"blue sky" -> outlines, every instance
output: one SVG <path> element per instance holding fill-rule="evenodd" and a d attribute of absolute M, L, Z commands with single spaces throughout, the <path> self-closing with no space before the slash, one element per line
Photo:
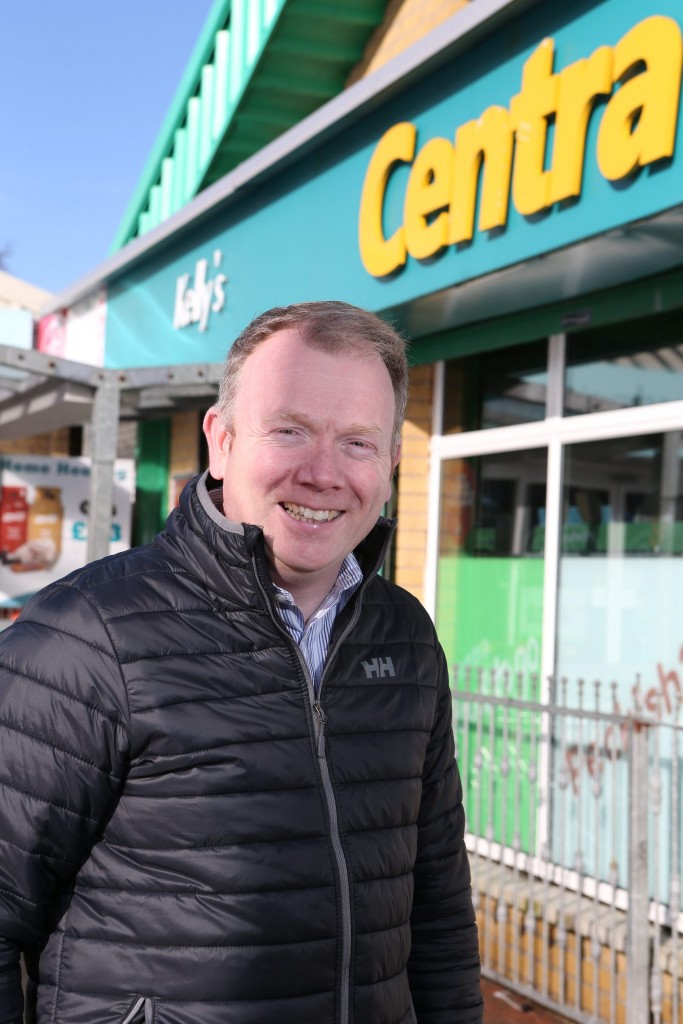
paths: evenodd
<path fill-rule="evenodd" d="M 0 250 L 8 250 L 4 267 L 11 273 L 55 293 L 65 289 L 104 260 L 212 4 L 210 0 L 5 0 L 0 53 L 0 95 L 2 99 L 2 157 L 0 161 Z"/>

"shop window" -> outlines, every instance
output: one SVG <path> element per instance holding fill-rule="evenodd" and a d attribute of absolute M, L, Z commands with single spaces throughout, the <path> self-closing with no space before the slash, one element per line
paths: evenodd
<path fill-rule="evenodd" d="M 631 701 L 631 690 L 637 675 L 648 688 L 658 677 L 657 665 L 677 659 L 683 643 L 683 631 L 677 611 L 683 544 L 683 436 L 679 430 L 662 434 L 610 439 L 570 445 L 565 449 L 558 628 L 558 671 L 569 678 L 620 679 L 621 701 Z"/>
<path fill-rule="evenodd" d="M 544 523 L 546 452 L 542 449 L 464 459 L 447 459 L 442 464 L 441 510 L 437 594 L 437 628 L 450 664 L 485 669 L 507 667 L 515 672 L 536 669 L 541 637 L 543 573 L 542 548 L 538 550 L 538 530 Z"/>
<path fill-rule="evenodd" d="M 501 693 L 501 687 L 509 685 L 528 699 L 537 699 L 539 691 L 544 571 L 544 561 L 534 549 L 538 528 L 544 524 L 546 453 L 545 448 L 462 459 L 455 458 L 442 461 L 440 537 L 437 584 L 436 625 L 451 671 L 451 678 L 475 691 Z M 531 752 L 530 717 L 525 711 L 518 724 L 515 711 L 507 714 L 514 741 L 506 741 L 500 713 L 484 708 L 480 724 L 485 736 L 484 749 L 493 764 L 500 765 L 507 756 L 526 764 Z M 468 793 L 465 799 L 477 804 L 496 841 L 511 835 L 515 825 L 513 804 L 505 807 L 488 793 Z M 468 788 L 477 787 L 477 756 L 483 740 L 477 735 L 478 723 L 470 722 L 463 767 Z M 529 792 L 521 795 L 521 849 L 529 849 Z"/>
<path fill-rule="evenodd" d="M 683 540 L 683 431 L 676 430 L 661 434 L 615 438 L 572 444 L 565 447 L 557 628 L 557 675 L 565 691 L 565 700 L 577 707 L 593 707 L 599 692 L 602 709 L 629 714 L 642 713 L 673 723 L 683 691 L 683 628 L 679 611 Z M 597 723 L 581 733 L 578 725 L 554 745 L 555 771 L 561 770 L 562 749 L 567 760 L 587 742 L 616 759 L 617 771 L 626 772 L 627 759 L 621 757 L 625 734 L 616 729 L 598 731 Z M 583 832 L 585 849 L 592 850 L 596 816 L 587 803 L 580 821 L 575 806 L 564 826 L 567 835 Z M 671 784 L 670 731 L 662 731 L 661 778 L 663 807 L 670 806 Z M 552 836 L 554 858 L 571 866 L 572 851 L 563 843 L 561 827 L 557 823 Z M 606 845 L 599 863 L 589 856 L 585 869 L 607 880 L 610 870 Z M 601 821 L 609 821 L 612 793 L 608 787 L 600 796 L 598 810 Z M 669 877 L 668 843 L 660 844 L 659 877 Z M 624 816 L 613 824 L 616 845 L 626 842 Z M 624 873 L 618 884 L 628 884 Z"/>
<path fill-rule="evenodd" d="M 678 311 L 675 316 L 668 315 L 627 322 L 570 336 L 567 341 L 565 388 L 565 415 L 574 415 L 634 407 L 672 401 L 683 400 L 683 331 Z"/>
<path fill-rule="evenodd" d="M 547 370 L 547 339 L 499 351 L 487 352 L 447 361 L 445 365 L 444 424 L 443 430 L 445 434 L 480 429 L 489 429 L 520 423 L 542 420 L 546 416 Z"/>

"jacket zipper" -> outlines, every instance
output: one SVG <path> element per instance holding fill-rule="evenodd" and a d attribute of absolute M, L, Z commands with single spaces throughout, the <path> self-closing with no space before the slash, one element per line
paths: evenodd
<path fill-rule="evenodd" d="M 350 1007 L 351 922 L 351 895 L 347 861 L 342 847 L 337 814 L 337 804 L 331 780 L 326 756 L 324 731 L 327 718 L 322 706 L 321 699 L 326 669 L 342 643 L 355 624 L 360 614 L 360 601 L 358 601 L 350 620 L 328 653 L 320 682 L 319 695 L 313 706 L 319 720 L 318 753 L 324 790 L 326 794 L 330 817 L 331 837 L 337 861 L 340 878 L 342 921 L 342 957 L 340 1015 L 341 1024 L 345 1024 L 349 1021 Z"/>
<path fill-rule="evenodd" d="M 253 561 L 256 580 L 264 598 L 265 604 L 276 627 L 286 638 L 290 647 L 294 650 L 306 678 L 308 699 L 313 713 L 314 731 L 324 793 L 330 820 L 330 835 L 340 881 L 340 895 L 342 915 L 342 955 L 340 1009 L 340 1024 L 348 1024 L 350 1000 L 351 924 L 351 900 L 348 867 L 340 836 L 337 803 L 331 780 L 327 758 L 324 729 L 327 718 L 321 703 L 322 688 L 327 667 L 342 643 L 355 624 L 360 614 L 360 600 L 356 605 L 353 615 L 327 655 L 321 679 L 318 699 L 313 700 L 314 688 L 309 669 L 301 651 L 281 622 L 276 619 L 267 592 L 260 579 L 257 562 L 254 556 Z"/>
<path fill-rule="evenodd" d="M 149 998 L 142 996 L 137 999 L 129 1012 L 121 1024 L 152 1024 L 153 1020 L 153 1001 Z"/>

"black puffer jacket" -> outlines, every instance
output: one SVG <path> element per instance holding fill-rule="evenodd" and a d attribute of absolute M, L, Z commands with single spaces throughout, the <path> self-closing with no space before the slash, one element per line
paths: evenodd
<path fill-rule="evenodd" d="M 19 950 L 23 948 L 32 980 L 27 1018 L 43 1024 L 408 1024 L 462 1024 L 481 1020 L 477 939 L 470 894 L 460 782 L 454 761 L 446 667 L 430 619 L 410 595 L 374 575 L 391 529 L 382 521 L 357 552 L 366 580 L 335 624 L 318 707 L 310 701 L 305 665 L 274 611 L 261 533 L 256 527 L 234 528 L 214 508 L 202 480 L 188 485 L 165 530 L 152 545 L 103 560 L 44 590 L 0 642 L 0 1023 L 20 1020 Z"/>

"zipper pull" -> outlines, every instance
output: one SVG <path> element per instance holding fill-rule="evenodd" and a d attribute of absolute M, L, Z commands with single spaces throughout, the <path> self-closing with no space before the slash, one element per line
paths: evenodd
<path fill-rule="evenodd" d="M 327 721 L 327 717 L 321 705 L 320 699 L 316 699 L 313 704 L 313 708 L 319 719 L 319 729 L 317 753 L 320 758 L 325 758 L 325 743 L 324 728 Z"/>
<path fill-rule="evenodd" d="M 152 999 L 142 996 L 137 999 L 122 1024 L 153 1024 L 154 1011 Z"/>

